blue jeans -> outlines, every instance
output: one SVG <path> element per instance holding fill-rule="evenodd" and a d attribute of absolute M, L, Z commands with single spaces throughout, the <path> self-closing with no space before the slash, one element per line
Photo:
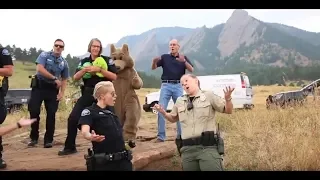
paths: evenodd
<path fill-rule="evenodd" d="M 169 102 L 172 96 L 172 98 L 174 103 L 176 102 L 177 98 L 183 95 L 183 89 L 180 83 L 172 84 L 174 83 L 162 83 L 161 87 L 159 103 L 166 111 Z M 166 138 L 166 124 L 165 119 L 161 113 L 158 113 L 158 131 L 157 138 L 161 140 L 165 140 Z M 177 123 L 177 137 L 181 135 L 181 126 L 179 120 Z"/>

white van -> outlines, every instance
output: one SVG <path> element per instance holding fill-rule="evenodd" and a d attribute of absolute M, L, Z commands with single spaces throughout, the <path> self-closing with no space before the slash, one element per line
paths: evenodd
<path fill-rule="evenodd" d="M 218 75 L 197 76 L 200 82 L 200 88 L 203 90 L 208 90 L 223 98 L 224 98 L 224 94 L 223 89 L 228 86 L 236 88 L 235 89 L 232 94 L 232 100 L 234 109 L 250 109 L 254 107 L 253 102 L 253 92 L 248 76 L 244 73 L 240 73 L 240 74 Z M 145 99 L 145 103 L 143 106 L 144 111 L 149 112 L 158 113 L 151 108 L 154 104 L 158 103 L 160 95 L 160 91 L 154 92 L 146 95 Z M 174 104 L 172 99 L 170 99 L 167 109 L 167 111 L 171 111 Z"/>

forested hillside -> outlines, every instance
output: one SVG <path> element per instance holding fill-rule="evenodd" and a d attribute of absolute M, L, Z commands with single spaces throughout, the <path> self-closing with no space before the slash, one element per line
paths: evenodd
<path fill-rule="evenodd" d="M 144 81 L 144 87 L 160 87 L 161 68 L 151 72 L 151 62 L 153 57 L 158 56 L 169 51 L 168 43 L 170 39 L 175 38 L 179 40 L 181 48 L 181 52 L 189 57 L 194 66 L 194 74 L 200 75 L 230 74 L 244 72 L 248 74 L 252 85 L 260 85 L 283 84 L 287 81 L 315 80 L 320 78 L 320 44 L 318 41 L 320 38 L 320 33 L 311 32 L 277 23 L 267 23 L 250 16 L 245 10 L 235 10 L 230 17 L 225 23 L 210 27 L 203 26 L 195 29 L 180 27 L 157 27 L 137 35 L 127 35 L 114 44 L 119 48 L 125 43 L 129 44 L 130 54 L 135 61 L 135 67 Z M 32 48 L 28 50 L 13 46 L 7 48 L 17 60 L 34 62 L 36 58 L 40 53 L 42 49 Z M 68 54 L 66 57 L 69 63 L 71 74 L 73 74 L 80 58 Z M 103 53 L 108 56 L 110 55 L 109 44 L 104 49 Z"/>

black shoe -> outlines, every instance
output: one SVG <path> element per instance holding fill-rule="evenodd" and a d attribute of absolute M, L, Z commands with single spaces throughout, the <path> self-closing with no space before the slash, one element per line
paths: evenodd
<path fill-rule="evenodd" d="M 34 147 L 37 143 L 38 145 L 38 141 L 36 140 L 32 140 L 28 143 L 28 147 Z"/>
<path fill-rule="evenodd" d="M 58 152 L 59 157 L 60 156 L 68 155 L 72 154 L 77 153 L 77 152 L 76 148 L 72 149 L 67 149 L 65 148 L 61 150 Z"/>
<path fill-rule="evenodd" d="M 53 147 L 53 143 L 49 142 L 51 143 L 44 143 L 44 148 L 52 148 Z"/>
<path fill-rule="evenodd" d="M 6 162 L 2 159 L 0 159 L 0 169 L 5 169 L 7 166 Z"/>

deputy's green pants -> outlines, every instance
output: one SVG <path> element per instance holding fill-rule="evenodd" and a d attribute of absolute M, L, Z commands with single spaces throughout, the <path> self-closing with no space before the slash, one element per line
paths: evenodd
<path fill-rule="evenodd" d="M 200 145 L 196 145 L 198 146 L 185 146 L 181 148 L 181 154 L 183 171 L 223 171 L 222 158 L 220 154 L 218 153 L 217 148 L 216 146 L 207 146 L 207 147 Z"/>

